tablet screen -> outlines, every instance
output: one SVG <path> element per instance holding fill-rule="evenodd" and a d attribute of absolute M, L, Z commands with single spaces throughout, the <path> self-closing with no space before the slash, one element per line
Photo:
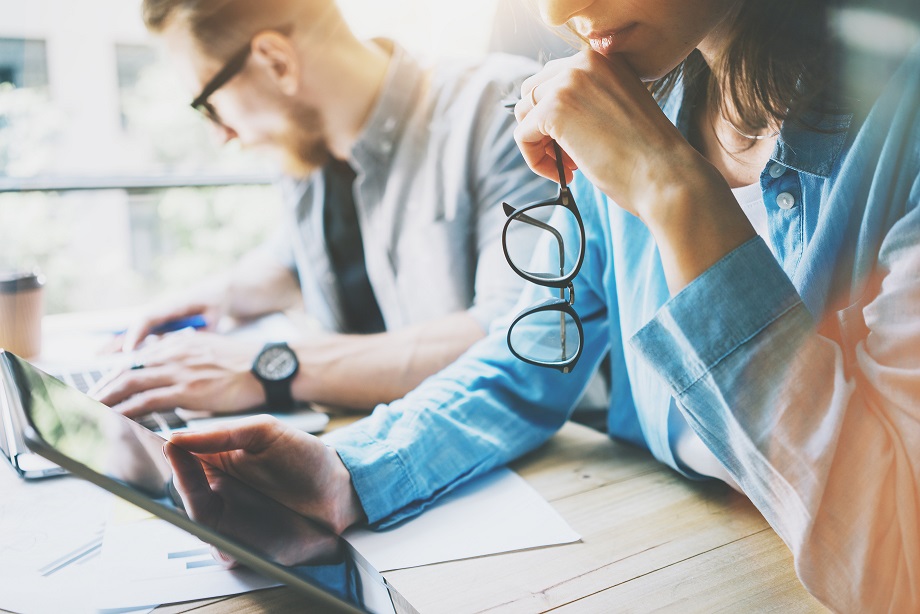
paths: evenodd
<path fill-rule="evenodd" d="M 382 577 L 341 538 L 240 481 L 166 441 L 140 425 L 8 354 L 28 421 L 35 432 L 26 437 L 34 450 L 81 476 L 213 544 L 243 564 L 295 588 L 324 605 L 324 611 L 395 612 Z"/>

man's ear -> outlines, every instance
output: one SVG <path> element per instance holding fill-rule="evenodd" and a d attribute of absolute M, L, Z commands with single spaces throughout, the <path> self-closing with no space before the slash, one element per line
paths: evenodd
<path fill-rule="evenodd" d="M 252 59 L 265 70 L 267 75 L 276 82 L 282 93 L 289 96 L 296 95 L 300 85 L 300 75 L 299 56 L 292 42 L 289 38 L 278 32 L 267 30 L 255 35 L 252 40 Z"/>

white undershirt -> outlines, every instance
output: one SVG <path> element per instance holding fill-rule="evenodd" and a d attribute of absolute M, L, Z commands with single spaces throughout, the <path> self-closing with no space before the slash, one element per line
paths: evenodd
<path fill-rule="evenodd" d="M 767 229 L 768 229 L 767 216 L 766 209 L 764 205 L 763 195 L 761 187 L 759 183 L 755 183 L 750 185 L 732 189 L 732 193 L 752 224 L 756 232 L 770 245 Z"/>
<path fill-rule="evenodd" d="M 737 490 L 741 490 L 715 456 L 682 418 L 679 422 L 675 445 L 675 453 L 679 462 L 700 474 L 722 480 Z M 764 204 L 762 189 L 759 183 L 732 189 L 732 193 L 747 216 L 757 233 L 771 246 L 768 231 L 767 213 Z"/>

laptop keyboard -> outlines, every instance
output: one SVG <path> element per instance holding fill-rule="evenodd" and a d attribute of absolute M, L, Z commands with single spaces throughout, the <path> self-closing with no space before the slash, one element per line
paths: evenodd
<path fill-rule="evenodd" d="M 174 411 L 155 413 L 134 419 L 138 423 L 154 432 L 163 432 L 187 427 L 187 422 Z M 52 374 L 55 378 L 85 394 L 103 377 L 104 373 L 99 370 L 87 370 Z"/>
<path fill-rule="evenodd" d="M 102 378 L 103 374 L 100 370 L 93 370 L 91 371 L 66 373 L 58 374 L 54 374 L 54 377 L 84 393 L 88 392 L 91 387 Z"/>
<path fill-rule="evenodd" d="M 143 416 L 135 419 L 135 421 L 152 431 L 157 432 L 162 432 L 180 429 L 187 427 L 187 422 L 174 411 L 160 412 Z M 164 424 L 166 428 L 163 428 Z"/>

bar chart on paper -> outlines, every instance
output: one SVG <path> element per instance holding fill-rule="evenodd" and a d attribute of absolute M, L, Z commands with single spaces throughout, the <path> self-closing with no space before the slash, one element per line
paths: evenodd
<path fill-rule="evenodd" d="M 116 588 L 106 592 L 104 599 L 96 605 L 101 609 L 135 607 L 229 595 L 277 585 L 248 570 L 227 570 L 212 557 L 210 546 L 182 530 L 120 499 L 114 506 L 110 520 L 106 526 L 100 567 Z"/>

